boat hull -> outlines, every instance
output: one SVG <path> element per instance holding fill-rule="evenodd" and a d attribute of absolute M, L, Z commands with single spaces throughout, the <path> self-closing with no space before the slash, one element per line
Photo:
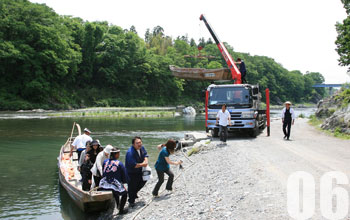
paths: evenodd
<path fill-rule="evenodd" d="M 194 68 L 182 68 L 170 65 L 169 67 L 172 72 L 173 75 L 178 78 L 192 80 L 206 80 L 210 81 L 217 80 L 232 80 L 231 72 L 230 70 L 226 68 L 216 69 Z"/>
<path fill-rule="evenodd" d="M 64 176 L 59 171 L 59 177 L 60 183 L 77 206 L 84 212 L 95 212 L 104 211 L 108 209 L 112 204 L 113 200 L 112 193 L 107 193 L 103 192 L 104 194 L 105 195 L 98 196 L 94 196 L 86 195 L 86 193 L 76 189 L 76 188 L 71 186 L 71 184 L 67 182 Z"/>

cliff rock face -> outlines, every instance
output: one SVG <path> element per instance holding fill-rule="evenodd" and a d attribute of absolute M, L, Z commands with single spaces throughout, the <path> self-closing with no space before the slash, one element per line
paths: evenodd
<path fill-rule="evenodd" d="M 323 100 L 320 100 L 318 104 L 317 103 L 317 108 L 318 108 L 315 114 L 317 118 L 325 118 L 325 119 L 321 126 L 322 129 L 334 131 L 337 129 L 339 131 L 343 133 L 350 134 L 350 107 L 349 103 L 348 103 L 344 105 L 344 99 L 339 98 L 339 93 L 337 93 L 330 97 Z"/>

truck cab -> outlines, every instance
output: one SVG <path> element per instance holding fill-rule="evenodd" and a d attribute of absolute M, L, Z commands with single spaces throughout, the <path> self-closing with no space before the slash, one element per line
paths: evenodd
<path fill-rule="evenodd" d="M 217 114 L 221 109 L 223 104 L 226 104 L 227 108 L 231 116 L 231 126 L 227 126 L 230 133 L 239 132 L 246 132 L 255 138 L 259 133 L 261 128 L 264 128 L 266 124 L 266 115 L 265 110 L 259 110 L 261 98 L 258 85 L 242 84 L 238 84 L 218 85 L 212 84 L 207 88 L 208 96 L 206 101 L 207 105 L 206 129 L 208 133 L 210 130 L 213 137 L 218 137 L 219 127 L 216 123 L 216 118 Z"/>

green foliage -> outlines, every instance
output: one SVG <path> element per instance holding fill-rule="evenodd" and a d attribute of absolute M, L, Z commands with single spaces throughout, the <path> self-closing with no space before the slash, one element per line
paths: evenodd
<path fill-rule="evenodd" d="M 346 8 L 347 18 L 344 19 L 342 23 L 337 22 L 336 27 L 337 32 L 338 34 L 336 42 L 335 42 L 337 47 L 336 51 L 337 51 L 340 57 L 339 60 L 339 64 L 342 66 L 349 66 L 350 64 L 350 40 L 349 42 L 350 36 L 350 1 L 348 0 L 341 0 L 344 5 L 345 10 Z M 350 68 L 347 70 L 350 71 Z"/>
<path fill-rule="evenodd" d="M 204 102 L 202 92 L 210 83 L 205 82 L 177 79 L 170 72 L 169 65 L 192 68 L 221 68 L 227 66 L 218 49 L 211 39 L 200 39 L 198 44 L 187 36 L 180 36 L 175 39 L 165 35 L 164 30 L 161 26 L 157 26 L 151 30 L 147 29 L 144 40 L 138 36 L 135 27 L 131 26 L 129 30 L 103 22 L 88 22 L 81 19 L 68 16 L 59 16 L 50 8 L 45 5 L 32 3 L 27 0 L 0 0 L 0 110 L 12 110 L 38 108 L 67 109 L 91 106 L 160 106 L 182 104 L 195 104 Z M 230 44 L 224 43 L 229 53 L 235 58 L 240 57 L 245 61 L 248 70 L 247 79 L 249 83 L 254 84 L 259 83 L 262 91 L 269 87 L 271 94 L 271 103 L 277 103 L 288 99 L 294 102 L 307 102 L 316 100 L 324 95 L 324 90 L 310 87 L 316 83 L 321 83 L 325 80 L 320 73 L 308 73 L 304 75 L 298 71 L 288 71 L 272 59 L 264 56 L 251 56 L 247 54 L 235 52 Z M 199 54 L 211 57 L 203 59 L 195 57 Z M 199 52 L 197 47 L 202 45 L 203 49 Z"/>
<path fill-rule="evenodd" d="M 348 140 L 350 139 L 350 135 L 342 132 L 340 127 L 336 127 L 333 132 L 329 130 L 322 130 L 320 127 L 320 126 L 323 122 L 323 120 L 318 118 L 314 115 L 311 115 L 309 118 L 309 124 L 328 134 L 338 138 Z"/>
<path fill-rule="evenodd" d="M 318 118 L 314 115 L 310 115 L 309 119 L 309 123 L 314 126 L 319 127 L 323 122 L 323 120 Z"/>
<path fill-rule="evenodd" d="M 197 147 L 193 147 L 189 150 L 188 155 L 189 156 L 190 156 L 199 152 L 201 150 Z"/>
<path fill-rule="evenodd" d="M 336 127 L 333 133 L 333 134 L 335 137 L 343 139 L 348 140 L 350 139 L 350 135 L 348 134 L 346 134 L 342 132 L 340 127 Z"/>
<path fill-rule="evenodd" d="M 341 106 L 344 107 L 348 106 L 350 103 L 350 89 L 342 89 L 343 91 L 337 95 L 336 96 L 335 98 L 336 100 L 341 102 L 342 103 Z"/>

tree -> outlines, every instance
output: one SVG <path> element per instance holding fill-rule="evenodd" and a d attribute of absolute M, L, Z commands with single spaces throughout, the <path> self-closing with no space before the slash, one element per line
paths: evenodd
<path fill-rule="evenodd" d="M 158 25 L 159 26 L 154 27 L 153 32 L 153 36 L 160 35 L 161 37 L 164 36 L 164 29 L 162 27 Z"/>
<path fill-rule="evenodd" d="M 144 40 L 139 37 L 134 26 L 126 29 L 104 22 L 91 22 L 68 16 L 61 16 L 45 5 L 32 3 L 26 0 L 0 0 L 0 110 L 40 108 L 74 108 L 90 106 L 134 106 L 190 104 L 204 101 L 201 91 L 208 86 L 209 82 L 192 81 L 175 78 L 169 69 L 169 65 L 192 68 L 217 68 L 228 67 L 217 46 L 210 40 L 200 39 L 198 46 L 202 47 L 201 55 L 209 55 L 214 57 L 198 57 L 198 48 L 196 43 L 193 39 L 189 40 L 188 35 L 180 35 L 174 40 L 169 36 L 165 36 L 163 27 L 157 26 L 151 30 L 147 28 Z M 292 100 L 296 102 L 309 101 L 315 101 L 324 95 L 324 89 L 312 88 L 314 84 L 323 82 L 325 78 L 319 73 L 308 73 L 304 75 L 299 71 L 289 71 L 269 57 L 261 56 L 252 56 L 247 53 L 237 53 L 229 43 L 223 43 L 233 58 L 239 57 L 244 59 L 248 71 L 247 76 L 248 83 L 259 84 L 261 91 L 268 87 L 271 92 L 271 99 L 273 103 L 278 103 L 282 100 Z M 344 65 L 348 63 L 348 32 L 349 26 L 341 24 L 339 28 L 340 35 L 338 42 Z"/>
<path fill-rule="evenodd" d="M 136 34 L 137 34 L 136 28 L 133 24 L 130 28 L 130 32 L 132 32 Z"/>
<path fill-rule="evenodd" d="M 342 0 L 342 4 L 343 3 L 347 13 L 347 18 L 343 20 L 343 24 L 338 22 L 337 21 L 336 28 L 338 34 L 337 38 L 335 42 L 337 47 L 336 51 L 337 51 L 340 57 L 339 60 L 339 65 L 344 66 L 349 66 L 350 64 L 350 40 L 349 42 L 350 36 L 350 16 L 349 18 L 350 12 L 350 5 L 349 0 Z M 349 67 L 348 72 L 350 72 L 350 68 Z"/>
<path fill-rule="evenodd" d="M 0 25 L 1 29 L 0 58 L 0 70 L 1 80 L 0 85 L 5 86 L 6 90 L 2 90 L 2 92 L 15 96 L 33 103 L 45 103 L 51 100 L 54 102 L 62 102 L 59 90 L 66 85 L 64 83 L 66 78 L 70 74 L 75 74 L 77 70 L 77 65 L 81 62 L 81 57 L 79 53 L 80 47 L 74 43 L 71 32 L 65 25 L 65 18 L 60 17 L 51 9 L 43 5 L 33 4 L 27 1 L 20 1 L 2 0 L 0 3 Z M 4 95 L 4 97 L 12 99 L 8 95 Z"/>

